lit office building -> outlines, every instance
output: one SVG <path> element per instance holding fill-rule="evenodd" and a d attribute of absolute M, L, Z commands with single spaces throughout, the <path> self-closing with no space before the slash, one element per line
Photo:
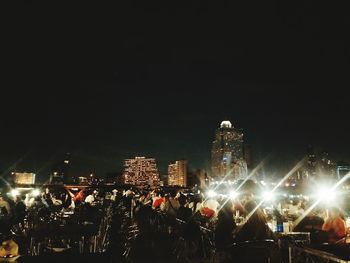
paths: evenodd
<path fill-rule="evenodd" d="M 187 161 L 185 160 L 179 160 L 180 161 L 176 161 L 174 164 L 170 164 L 168 167 L 168 185 L 174 185 L 187 187 Z"/>
<path fill-rule="evenodd" d="M 158 186 L 159 182 L 159 175 L 155 159 L 154 158 L 136 157 L 133 159 L 124 159 L 124 168 L 123 175 L 124 183 L 133 185 L 144 186 L 148 185 L 151 186 Z"/>
<path fill-rule="evenodd" d="M 243 147 L 243 134 L 242 130 L 233 127 L 230 121 L 222 121 L 220 127 L 216 131 L 215 135 L 215 139 L 212 145 L 212 177 L 216 178 L 220 177 L 222 178 L 226 176 L 226 180 L 233 180 L 243 178 L 247 175 L 247 166 L 246 162 L 244 158 Z"/>
<path fill-rule="evenodd" d="M 70 173 L 71 163 L 71 157 L 70 153 L 67 153 L 63 156 L 59 157 L 58 161 L 54 163 L 52 167 L 52 171 L 50 177 L 50 182 L 53 184 L 57 184 L 70 183 L 74 180 L 70 176 L 69 171 Z"/>
<path fill-rule="evenodd" d="M 19 172 L 13 172 L 12 174 L 14 183 L 17 185 L 30 185 L 35 184 L 35 178 L 36 174 L 35 173 Z"/>

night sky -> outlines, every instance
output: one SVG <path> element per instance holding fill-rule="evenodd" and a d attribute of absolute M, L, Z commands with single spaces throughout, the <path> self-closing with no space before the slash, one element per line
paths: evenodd
<path fill-rule="evenodd" d="M 165 1 L 144 2 L 126 1 L 114 7 L 73 7 L 67 8 L 49 7 L 43 12 L 31 3 L 11 11 L 2 35 L 3 46 L 1 103 L 0 172 L 4 175 L 13 169 L 38 172 L 40 178 L 47 178 L 51 166 L 64 152 L 72 152 L 72 171 L 77 175 L 92 172 L 102 176 L 107 172 L 121 171 L 122 159 L 144 155 L 156 158 L 162 174 L 166 173 L 168 163 L 181 158 L 189 159 L 190 169 L 210 168 L 210 150 L 215 130 L 223 119 L 230 119 L 234 126 L 244 129 L 246 142 L 251 145 L 255 163 L 269 156 L 266 171 L 272 174 L 280 174 L 287 170 L 305 154 L 307 145 L 311 143 L 319 150 L 328 150 L 335 160 L 350 160 L 349 113 L 349 98 L 350 46 L 348 35 L 350 20 L 345 8 L 330 2 L 323 6 L 319 1 L 295 1 L 286 3 L 259 1 L 242 3 L 198 0 L 169 3 Z"/>

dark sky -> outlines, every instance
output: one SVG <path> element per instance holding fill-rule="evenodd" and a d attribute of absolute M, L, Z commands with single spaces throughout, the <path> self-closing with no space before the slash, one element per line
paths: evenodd
<path fill-rule="evenodd" d="M 1 104 L 0 171 L 5 173 L 16 161 L 18 170 L 34 170 L 45 177 L 52 162 L 68 151 L 72 153 L 74 172 L 80 174 L 91 171 L 100 174 L 121 170 L 122 158 L 144 155 L 156 157 L 163 174 L 169 162 L 181 158 L 188 158 L 191 168 L 209 168 L 211 144 L 216 127 L 226 118 L 245 131 L 245 141 L 251 145 L 256 162 L 269 155 L 268 171 L 273 173 L 286 170 L 303 155 L 308 144 L 313 143 L 317 149 L 327 149 L 335 159 L 350 160 L 349 117 L 349 98 L 348 94 L 350 65 L 349 60 L 350 52 L 348 35 L 350 19 L 344 7 L 330 2 L 323 6 L 319 1 L 295 1 L 288 3 L 277 1 L 262 1 L 238 3 L 234 1 L 197 1 L 168 2 L 164 1 L 125 1 L 114 7 L 78 6 L 61 8 L 48 6 L 44 13 L 40 7 L 29 4 L 9 11 L 2 35 L 3 67 Z"/>

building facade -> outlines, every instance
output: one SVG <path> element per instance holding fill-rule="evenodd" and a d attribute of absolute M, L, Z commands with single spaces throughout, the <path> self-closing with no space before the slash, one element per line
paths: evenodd
<path fill-rule="evenodd" d="M 216 130 L 215 135 L 215 139 L 212 145 L 212 178 L 227 178 L 227 180 L 235 180 L 240 178 L 244 178 L 247 174 L 247 166 L 246 162 L 244 158 L 243 145 L 243 133 L 241 129 L 234 128 L 230 121 L 222 121 L 220 127 Z"/>
<path fill-rule="evenodd" d="M 307 149 L 307 160 L 306 169 L 305 176 L 303 176 L 303 179 L 314 177 L 316 176 L 317 160 L 316 155 L 314 149 L 310 144 Z"/>
<path fill-rule="evenodd" d="M 168 185 L 175 186 L 180 186 L 187 187 L 188 183 L 187 165 L 187 161 L 185 160 L 179 160 L 174 163 L 169 165 L 168 168 Z"/>
<path fill-rule="evenodd" d="M 136 157 L 132 159 L 125 159 L 124 162 L 123 180 L 125 184 L 129 184 L 139 186 L 151 186 L 151 187 L 159 185 L 159 175 L 155 159 L 153 158 L 140 157 Z"/>
<path fill-rule="evenodd" d="M 350 173 L 350 167 L 349 163 L 343 161 L 339 161 L 337 164 L 337 170 L 336 168 L 337 175 L 337 179 L 341 179 L 346 176 Z M 349 183 L 350 183 L 350 180 L 346 181 Z"/>
<path fill-rule="evenodd" d="M 50 178 L 50 182 L 54 184 L 59 183 L 57 184 L 64 183 L 70 183 L 74 180 L 70 176 L 69 171 L 70 173 L 71 161 L 71 157 L 70 153 L 66 153 L 62 158 L 60 158 L 58 162 L 54 163 L 53 167 L 52 165 L 52 170 Z"/>
<path fill-rule="evenodd" d="M 319 177 L 327 179 L 336 179 L 336 169 L 337 169 L 335 161 L 332 159 L 328 151 L 323 151 L 320 156 L 319 169 Z"/>
<path fill-rule="evenodd" d="M 30 185 L 35 184 L 35 178 L 36 174 L 35 173 L 19 172 L 12 172 L 13 180 L 13 182 L 17 185 Z"/>

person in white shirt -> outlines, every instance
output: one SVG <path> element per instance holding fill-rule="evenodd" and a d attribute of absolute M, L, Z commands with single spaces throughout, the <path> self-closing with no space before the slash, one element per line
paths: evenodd
<path fill-rule="evenodd" d="M 85 199 L 85 203 L 89 203 L 92 204 L 95 200 L 94 196 L 92 195 L 94 194 L 92 194 L 88 195 Z"/>

